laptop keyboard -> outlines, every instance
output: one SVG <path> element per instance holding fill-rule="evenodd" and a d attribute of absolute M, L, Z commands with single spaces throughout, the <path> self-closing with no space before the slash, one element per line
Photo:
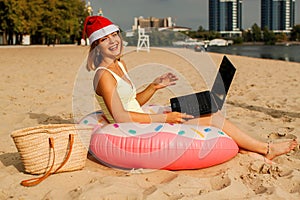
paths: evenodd
<path fill-rule="evenodd" d="M 211 108 L 211 100 L 210 95 L 202 95 L 202 97 L 201 101 L 205 103 L 203 106 L 205 110 L 206 109 Z"/>
<path fill-rule="evenodd" d="M 200 105 L 198 105 L 200 113 L 201 114 L 206 114 L 211 112 L 211 99 L 209 94 L 201 93 L 201 95 L 198 95 L 197 98 Z"/>
<path fill-rule="evenodd" d="M 212 112 L 212 110 L 216 110 L 217 108 L 216 106 L 210 104 L 212 103 L 210 93 L 209 91 L 205 91 L 203 92 L 197 93 L 183 97 L 172 99 L 171 105 L 172 103 L 172 110 L 180 112 L 189 114 L 194 116 L 197 117 L 203 114 L 207 114 Z M 216 109 L 212 109 L 212 108 L 216 108 Z"/>

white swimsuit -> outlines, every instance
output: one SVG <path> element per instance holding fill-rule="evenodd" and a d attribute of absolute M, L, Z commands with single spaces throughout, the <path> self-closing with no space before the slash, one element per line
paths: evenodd
<path fill-rule="evenodd" d="M 140 105 L 136 99 L 136 89 L 130 78 L 127 73 L 122 63 L 118 61 L 118 64 L 126 77 L 130 82 L 131 83 L 129 83 L 123 79 L 111 70 L 104 67 L 98 67 L 95 72 L 96 72 L 100 69 L 103 69 L 109 71 L 117 81 L 117 86 L 116 84 L 118 94 L 119 94 L 120 99 L 125 110 L 135 112 L 144 113 Z M 113 118 L 107 108 L 102 97 L 96 94 L 96 97 L 100 105 L 102 110 L 107 118 L 108 118 L 109 122 L 113 123 L 114 122 Z"/>

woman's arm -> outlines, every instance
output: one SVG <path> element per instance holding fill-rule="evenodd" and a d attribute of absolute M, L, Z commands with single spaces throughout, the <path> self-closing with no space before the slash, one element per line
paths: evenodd
<path fill-rule="evenodd" d="M 116 122 L 132 122 L 149 123 L 154 122 L 181 123 L 185 122 L 184 118 L 193 118 L 193 116 L 189 115 L 183 113 L 173 112 L 162 114 L 150 114 L 133 112 L 129 112 L 125 110 L 123 106 L 119 96 L 116 90 L 116 81 L 112 75 L 108 71 L 104 70 L 99 70 L 96 75 L 94 80 L 95 90 L 98 95 L 102 96 L 107 107 Z"/>
<path fill-rule="evenodd" d="M 157 90 L 164 88 L 171 85 L 175 85 L 178 78 L 172 73 L 166 73 L 157 78 L 142 91 L 138 93 L 136 98 L 140 105 L 143 105 L 150 100 L 150 99 L 154 94 Z"/>

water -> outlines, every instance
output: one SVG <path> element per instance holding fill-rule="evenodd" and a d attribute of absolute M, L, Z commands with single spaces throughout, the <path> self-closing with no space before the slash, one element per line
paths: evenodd
<path fill-rule="evenodd" d="M 209 52 L 213 52 L 225 54 L 238 55 L 251 57 L 272 59 L 289 61 L 294 62 L 300 62 L 300 45 L 292 45 L 288 46 L 280 45 L 248 45 L 231 45 L 233 46 L 220 47 L 214 46 L 208 47 L 207 51 Z"/>

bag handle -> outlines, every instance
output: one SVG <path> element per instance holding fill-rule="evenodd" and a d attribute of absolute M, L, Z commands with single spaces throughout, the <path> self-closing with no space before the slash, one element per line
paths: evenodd
<path fill-rule="evenodd" d="M 74 136 L 73 134 L 69 134 L 69 145 L 70 147 L 67 155 L 65 159 L 61 164 L 55 171 L 51 173 L 52 170 L 54 166 L 55 162 L 55 155 L 54 140 L 51 136 L 49 139 L 50 149 L 52 149 L 53 153 L 53 160 L 50 169 L 43 175 L 41 177 L 28 179 L 21 182 L 21 185 L 26 186 L 28 187 L 37 185 L 38 184 L 44 180 L 50 175 L 55 173 L 65 165 L 69 159 L 71 155 L 72 150 L 74 142 Z"/>

